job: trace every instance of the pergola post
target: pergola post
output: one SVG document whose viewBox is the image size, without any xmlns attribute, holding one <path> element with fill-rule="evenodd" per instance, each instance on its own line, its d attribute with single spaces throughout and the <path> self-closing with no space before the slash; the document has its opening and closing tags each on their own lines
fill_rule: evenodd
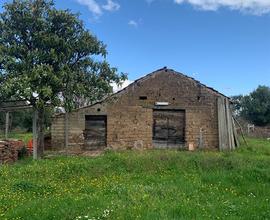
<svg viewBox="0 0 270 220">
<path fill-rule="evenodd" d="M 5 139 L 7 140 L 8 139 L 9 125 L 9 113 L 7 110 L 6 114 L 5 129 Z"/>
<path fill-rule="evenodd" d="M 64 124 L 64 144 L 66 149 L 67 149 L 69 144 L 68 141 L 68 132 L 69 128 L 68 130 L 69 122 L 68 112 L 65 112 L 65 116 L 64 121 L 65 119 Z"/>
<path fill-rule="evenodd" d="M 33 132 L 33 159 L 36 160 L 38 159 L 37 150 L 37 110 L 35 109 L 33 109 L 33 124 L 32 128 Z"/>
</svg>

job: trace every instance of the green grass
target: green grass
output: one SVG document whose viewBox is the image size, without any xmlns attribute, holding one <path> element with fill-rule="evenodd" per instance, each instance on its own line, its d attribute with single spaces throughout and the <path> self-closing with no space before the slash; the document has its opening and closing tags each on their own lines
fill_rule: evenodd
<svg viewBox="0 0 270 220">
<path fill-rule="evenodd" d="M 32 139 L 32 133 L 22 132 L 11 132 L 8 134 L 8 138 L 13 139 L 18 139 L 23 141 L 25 141 L 23 142 L 27 144 L 30 139 Z M 0 134 L 0 140 L 5 138 L 5 137 L 3 130 Z"/>
<path fill-rule="evenodd" d="M 156 219 L 164 220 L 169 219 L 270 219 L 270 141 L 249 139 L 249 147 L 244 146 L 232 153 L 206 152 L 187 152 L 162 150 L 142 151 L 106 152 L 104 156 L 95 158 L 77 157 L 57 157 L 40 161 L 24 160 L 14 165 L 0 167 L 0 219 L 79 219 L 75 217 L 87 216 L 91 219 L 145 219 L 149 220 Z"/>
</svg>

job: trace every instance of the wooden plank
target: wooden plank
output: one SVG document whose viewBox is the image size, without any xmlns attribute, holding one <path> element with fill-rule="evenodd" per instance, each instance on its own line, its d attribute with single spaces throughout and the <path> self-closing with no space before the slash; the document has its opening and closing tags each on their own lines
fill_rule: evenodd
<svg viewBox="0 0 270 220">
<path fill-rule="evenodd" d="M 234 119 L 235 121 L 238 125 L 240 129 L 242 137 L 247 147 L 248 147 L 248 144 L 245 138 L 243 130 L 241 125 L 235 117 Z"/>
<path fill-rule="evenodd" d="M 199 149 L 203 149 L 204 144 L 203 141 L 203 130 L 204 129 L 200 128 L 199 142 Z"/>
<path fill-rule="evenodd" d="M 222 150 L 227 150 L 231 149 L 231 143 L 229 137 L 229 133 L 228 116 L 229 111 L 227 111 L 226 104 L 226 99 L 222 97 L 219 97 L 218 100 L 218 115 L 219 133 L 219 148 L 222 152 Z"/>
<path fill-rule="evenodd" d="M 0 107 L 0 112 L 6 112 L 7 111 L 12 112 L 20 110 L 26 110 L 34 108 L 31 106 L 18 106 L 16 107 Z"/>
<path fill-rule="evenodd" d="M 92 120 L 90 121 L 86 121 L 86 125 L 97 126 L 104 126 L 105 122 L 104 120 L 96 121 L 98 120 Z"/>
<path fill-rule="evenodd" d="M 229 101 L 228 99 L 225 100 L 226 112 L 226 116 L 228 133 L 229 145 L 229 150 L 233 150 L 235 149 L 235 145 L 233 132 L 232 119 L 231 111 Z"/>
<path fill-rule="evenodd" d="M 100 128 L 105 127 L 106 124 L 104 120 L 100 121 L 86 121 L 85 124 L 85 128 L 86 130 L 94 127 L 96 128 Z"/>
<path fill-rule="evenodd" d="M 105 128 L 102 130 L 97 131 L 93 129 L 91 130 L 85 131 L 84 134 L 86 139 L 91 138 L 100 138 L 100 137 L 104 138 L 105 136 L 106 131 Z"/>
<path fill-rule="evenodd" d="M 227 98 L 225 101 L 226 118 L 227 125 L 228 141 L 228 149 L 231 150 L 232 148 L 232 142 L 230 130 L 230 122 L 229 117 L 230 119 L 229 113 L 227 101 Z"/>
<path fill-rule="evenodd" d="M 223 148 L 223 144 L 222 129 L 222 98 L 218 97 L 217 101 L 218 117 L 218 126 L 219 142 L 219 150 L 222 150 Z"/>
<path fill-rule="evenodd" d="M 168 121 L 166 118 L 160 118 L 160 117 L 156 115 L 154 119 L 154 138 L 157 139 L 164 139 L 164 140 L 168 139 L 168 131 L 167 127 Z"/>
<path fill-rule="evenodd" d="M 237 147 L 241 146 L 240 145 L 238 136 L 237 132 L 234 118 L 232 116 L 233 128 L 234 138 L 236 146 Z"/>
<path fill-rule="evenodd" d="M 170 110 L 168 109 L 164 110 L 158 109 L 154 109 L 153 114 L 153 140 L 155 147 L 162 148 L 166 148 L 170 147 L 171 148 L 182 145 L 184 143 L 185 139 L 184 133 L 185 129 L 185 113 L 182 109 L 182 111 L 176 110 Z"/>
<path fill-rule="evenodd" d="M 107 117 L 105 116 L 92 115 L 89 115 L 85 116 L 85 122 L 84 139 L 85 148 L 90 150 L 92 149 L 96 149 L 107 146 L 106 145 L 106 139 L 107 135 L 106 134 L 107 130 L 106 125 L 107 127 Z"/>
</svg>

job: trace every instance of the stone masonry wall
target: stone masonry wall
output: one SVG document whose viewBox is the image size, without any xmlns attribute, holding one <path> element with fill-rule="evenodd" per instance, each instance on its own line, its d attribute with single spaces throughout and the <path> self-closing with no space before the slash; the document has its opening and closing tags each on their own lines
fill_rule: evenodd
<svg viewBox="0 0 270 220">
<path fill-rule="evenodd" d="M 82 134 L 85 124 L 85 115 L 107 115 L 107 146 L 115 149 L 124 148 L 152 148 L 152 113 L 154 108 L 185 110 L 186 116 L 185 141 L 187 147 L 191 145 L 195 148 L 199 147 L 200 142 L 203 148 L 218 148 L 218 127 L 217 104 L 217 98 L 220 94 L 183 75 L 170 70 L 164 69 L 156 72 L 134 83 L 121 92 L 113 96 L 102 103 L 76 110 L 69 115 L 69 137 L 70 145 L 78 146 L 83 144 L 83 139 Z M 64 115 L 60 115 L 54 118 L 52 129 L 52 141 L 54 146 L 63 147 L 64 139 Z M 155 102 L 169 102 L 168 106 L 161 107 L 155 106 Z M 148 98 L 141 101 L 140 97 Z"/>
<path fill-rule="evenodd" d="M 186 114 L 186 120 L 185 139 L 187 148 L 190 144 L 198 149 L 200 136 L 202 137 L 203 148 L 218 148 L 218 127 L 217 104 L 217 98 L 219 94 L 203 86 L 197 82 L 180 74 L 168 70 L 168 71 L 163 70 L 152 75 L 128 87 L 124 93 L 115 100 L 115 106 L 141 106 L 148 109 L 158 108 L 155 105 L 156 102 L 168 102 L 170 105 L 163 107 L 159 107 L 162 109 L 178 109 L 185 110 Z M 147 97 L 147 100 L 140 100 L 140 96 Z M 132 124 L 129 128 L 132 129 Z"/>
<path fill-rule="evenodd" d="M 143 108 L 139 106 L 121 106 L 117 109 L 115 105 L 108 110 L 108 123 L 107 130 L 108 128 L 107 139 L 107 143 L 108 147 L 115 149 L 135 149 L 152 148 L 152 110 L 150 109 Z"/>
<path fill-rule="evenodd" d="M 85 128 L 85 115 L 107 115 L 106 106 L 106 104 L 97 104 L 90 108 L 81 108 L 70 113 L 69 112 L 68 119 L 68 127 L 69 147 L 76 147 L 80 148 L 84 144 L 83 135 L 83 131 Z M 64 147 L 64 143 L 65 131 L 64 127 L 65 121 L 65 116 L 64 114 L 60 114 L 54 117 L 51 129 L 52 139 L 52 143 L 53 149 L 63 149 Z"/>
<path fill-rule="evenodd" d="M 60 149 L 64 147 L 64 117 L 62 114 L 53 118 L 53 122 L 51 128 L 52 145 L 52 149 Z"/>
</svg>

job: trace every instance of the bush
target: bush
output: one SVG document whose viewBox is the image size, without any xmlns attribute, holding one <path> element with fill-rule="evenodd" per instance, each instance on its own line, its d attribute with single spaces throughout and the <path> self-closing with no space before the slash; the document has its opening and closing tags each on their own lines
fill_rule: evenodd
<svg viewBox="0 0 270 220">
<path fill-rule="evenodd" d="M 28 156 L 29 154 L 28 150 L 25 146 L 23 147 L 22 148 L 18 150 L 18 158 L 19 160 L 24 158 Z"/>
</svg>

